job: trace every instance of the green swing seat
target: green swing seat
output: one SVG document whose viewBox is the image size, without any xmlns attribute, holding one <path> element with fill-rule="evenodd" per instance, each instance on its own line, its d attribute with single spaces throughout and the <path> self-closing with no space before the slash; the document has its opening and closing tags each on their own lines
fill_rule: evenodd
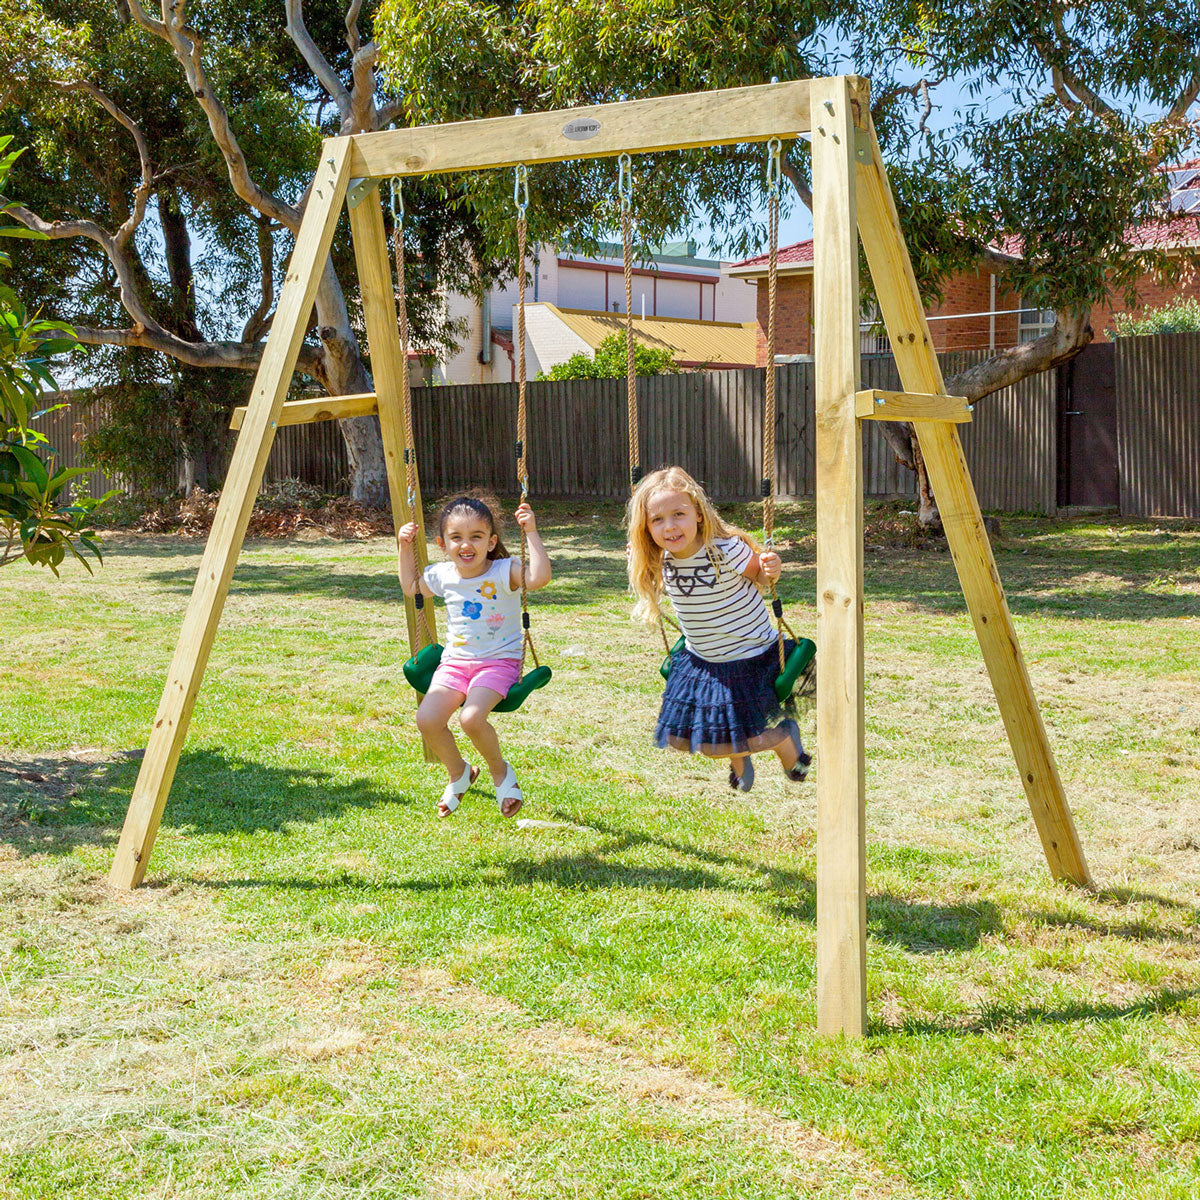
<svg viewBox="0 0 1200 1200">
<path fill-rule="evenodd" d="M 798 639 L 787 656 L 783 670 L 777 677 L 774 683 L 774 689 L 778 700 L 782 705 L 791 697 L 801 677 L 813 662 L 816 654 L 816 644 L 809 638 Z M 681 635 L 664 658 L 659 670 L 665 681 L 669 677 L 671 668 L 675 656 L 682 651 L 685 645 L 685 638 Z"/>
<path fill-rule="evenodd" d="M 403 671 L 406 679 L 415 691 L 423 695 L 428 692 L 434 673 L 441 661 L 444 648 L 438 644 L 432 644 L 425 647 L 403 665 Z M 526 672 L 495 707 L 495 712 L 510 712 L 518 710 L 530 693 L 546 685 L 552 679 L 552 669 L 543 665 Z"/>
</svg>

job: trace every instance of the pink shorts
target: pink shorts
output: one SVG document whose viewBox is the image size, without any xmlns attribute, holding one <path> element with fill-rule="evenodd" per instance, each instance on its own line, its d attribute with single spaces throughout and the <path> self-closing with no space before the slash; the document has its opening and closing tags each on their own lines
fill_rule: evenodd
<svg viewBox="0 0 1200 1200">
<path fill-rule="evenodd" d="M 505 659 L 483 660 L 443 658 L 432 678 L 430 686 L 444 688 L 467 695 L 473 687 L 486 687 L 504 697 L 520 677 L 521 659 Z"/>
</svg>

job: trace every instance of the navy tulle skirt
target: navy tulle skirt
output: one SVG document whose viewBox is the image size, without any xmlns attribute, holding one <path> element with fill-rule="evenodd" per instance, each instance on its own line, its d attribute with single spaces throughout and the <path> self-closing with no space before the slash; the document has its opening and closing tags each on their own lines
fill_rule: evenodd
<svg viewBox="0 0 1200 1200">
<path fill-rule="evenodd" d="M 656 745 L 719 756 L 755 752 L 766 747 L 753 743 L 785 717 L 773 687 L 779 672 L 778 647 L 774 645 L 754 657 L 726 662 L 711 662 L 683 648 L 674 656 L 655 733 Z M 789 652 L 793 644 L 789 638 L 784 647 Z"/>
</svg>

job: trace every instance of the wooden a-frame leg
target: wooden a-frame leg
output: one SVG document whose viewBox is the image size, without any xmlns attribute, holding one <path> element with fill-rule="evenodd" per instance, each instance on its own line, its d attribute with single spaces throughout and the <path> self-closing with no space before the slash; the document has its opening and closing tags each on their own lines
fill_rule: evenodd
<svg viewBox="0 0 1200 1200">
<path fill-rule="evenodd" d="M 348 182 L 351 141 L 347 139 L 325 142 L 268 340 L 258 371 L 182 627 L 108 879 L 114 887 L 133 888 L 142 881 L 184 742 L 192 712 L 277 425 L 280 409 L 289 385 Z"/>
<path fill-rule="evenodd" d="M 411 507 L 407 493 L 404 457 L 407 441 L 403 418 L 401 362 L 402 348 L 398 332 L 396 303 L 380 200 L 371 193 L 349 211 L 370 354 L 395 532 L 419 513 L 421 503 L 419 477 Z M 404 597 L 410 654 L 415 654 L 420 647 L 417 611 L 412 597 Z M 429 561 L 425 541 L 419 538 L 414 550 L 419 575 Z M 428 609 L 422 619 L 436 632 L 432 609 Z M 436 761 L 436 757 L 422 738 L 426 761 Z"/>
<path fill-rule="evenodd" d="M 866 1032 L 866 961 L 862 441 L 854 404 L 859 385 L 859 325 L 858 248 L 855 223 L 854 118 L 847 79 L 812 80 L 812 141 L 816 419 L 817 629 L 819 671 L 817 678 L 817 996 L 819 1033 L 861 1036 Z"/>
<path fill-rule="evenodd" d="M 1085 885 L 1090 882 L 1089 872 L 1016 634 L 955 426 L 945 422 L 919 421 L 914 425 L 958 575 L 1050 870 L 1054 877 Z M 870 119 L 856 151 L 860 234 L 905 391 L 944 395 L 945 388 Z"/>
</svg>

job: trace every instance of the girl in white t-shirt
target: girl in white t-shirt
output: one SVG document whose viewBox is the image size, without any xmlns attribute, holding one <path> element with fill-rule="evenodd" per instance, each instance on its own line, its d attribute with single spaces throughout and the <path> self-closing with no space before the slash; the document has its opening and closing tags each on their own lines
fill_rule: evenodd
<svg viewBox="0 0 1200 1200">
<path fill-rule="evenodd" d="M 501 814 L 513 817 L 524 801 L 513 768 L 503 759 L 495 729 L 487 718 L 520 677 L 523 635 L 521 619 L 522 563 L 510 558 L 500 539 L 501 522 L 495 505 L 477 496 L 460 496 L 446 504 L 439 515 L 437 541 L 448 560 L 428 566 L 418 579 L 413 544 L 418 530 L 415 522 L 404 525 L 399 534 L 399 571 L 405 595 L 442 596 L 447 608 L 447 632 L 443 656 L 417 712 L 417 726 L 450 777 L 439 803 L 439 816 L 450 816 L 478 775 L 478 768 L 463 759 L 448 721 L 461 705 L 460 725 L 488 764 Z M 529 550 L 526 591 L 539 590 L 551 580 L 551 569 L 530 505 L 523 501 L 514 514 L 525 533 Z"/>
<path fill-rule="evenodd" d="M 774 750 L 789 780 L 804 780 L 812 758 L 804 751 L 797 722 L 783 716 L 773 686 L 779 671 L 777 635 L 757 580 L 778 580 L 782 563 L 774 551 L 763 551 L 746 533 L 722 520 L 699 484 L 679 466 L 650 472 L 637 486 L 627 508 L 629 582 L 637 598 L 634 617 L 653 624 L 661 619 L 661 597 L 669 596 L 686 644 L 673 658 L 655 734 L 657 745 L 731 759 L 729 785 L 748 792 L 754 780 L 752 753 Z"/>
</svg>

